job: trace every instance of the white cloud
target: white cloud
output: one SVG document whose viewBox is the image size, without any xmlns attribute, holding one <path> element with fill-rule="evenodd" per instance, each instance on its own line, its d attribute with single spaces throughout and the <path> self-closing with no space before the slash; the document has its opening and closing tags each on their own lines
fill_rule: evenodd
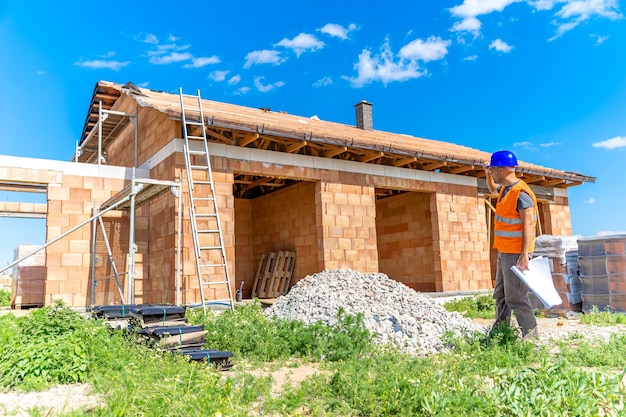
<svg viewBox="0 0 626 417">
<path fill-rule="evenodd" d="M 512 145 L 517 148 L 523 148 L 521 149 L 532 151 L 536 151 L 537 149 L 534 144 L 528 141 L 524 141 L 520 142 L 517 142 Z"/>
<path fill-rule="evenodd" d="M 47 72 L 43 70 L 39 70 L 35 73 L 37 73 L 37 75 L 41 75 L 42 76 L 47 74 Z"/>
<path fill-rule="evenodd" d="M 208 75 L 208 78 L 216 82 L 221 82 L 225 80 L 227 75 L 231 71 L 226 70 L 220 71 L 221 70 L 217 70 L 212 72 Z"/>
<path fill-rule="evenodd" d="M 260 76 L 258 76 L 254 78 L 254 84 L 258 91 L 261 92 L 268 92 L 276 88 L 278 88 L 283 86 L 286 84 L 282 81 L 280 81 L 270 84 L 263 84 L 264 77 Z"/>
<path fill-rule="evenodd" d="M 619 5 L 618 0 L 561 0 L 558 2 L 564 4 L 555 14 L 555 18 L 552 23 L 557 26 L 556 35 L 548 40 L 553 40 L 561 36 L 568 31 L 576 27 L 581 23 L 596 17 L 605 18 L 611 20 L 616 20 L 624 17 L 619 11 Z"/>
<path fill-rule="evenodd" d="M 439 37 L 431 36 L 425 41 L 417 39 L 402 47 L 399 52 L 399 57 L 410 60 L 420 60 L 426 62 L 435 60 L 439 60 L 446 56 L 448 52 L 447 48 L 450 44 L 449 40 L 444 40 Z"/>
<path fill-rule="evenodd" d="M 192 62 L 193 63 L 184 65 L 184 68 L 201 68 L 207 65 L 216 64 L 221 62 L 220 58 L 214 55 L 215 56 L 207 57 L 192 58 Z"/>
<path fill-rule="evenodd" d="M 241 76 L 238 74 L 233 76 L 228 80 L 228 84 L 230 85 L 234 85 L 238 84 L 241 80 Z"/>
<path fill-rule="evenodd" d="M 547 10 L 551 10 L 554 6 L 559 0 L 537 0 L 535 1 L 528 1 L 528 4 L 535 9 L 540 11 Z"/>
<path fill-rule="evenodd" d="M 558 146 L 562 145 L 562 143 L 558 142 L 549 142 L 545 143 L 539 144 L 539 146 L 545 148 L 549 147 Z"/>
<path fill-rule="evenodd" d="M 91 60 L 89 61 L 79 61 L 74 63 L 74 65 L 84 68 L 95 69 L 93 70 L 100 69 L 109 69 L 114 71 L 118 71 L 126 66 L 131 62 L 127 61 L 122 62 L 113 60 L 114 61 L 100 60 Z"/>
<path fill-rule="evenodd" d="M 472 56 L 468 56 L 464 58 L 463 57 L 463 61 L 476 61 L 478 57 L 477 55 L 470 55 Z"/>
<path fill-rule="evenodd" d="M 194 59 L 191 53 L 185 52 L 181 53 L 175 51 L 168 54 L 162 55 L 154 55 L 149 58 L 149 62 L 153 64 L 160 65 L 164 65 L 179 62 L 186 61 Z"/>
<path fill-rule="evenodd" d="M 428 73 L 426 70 L 421 70 L 416 60 L 408 60 L 402 59 L 396 60 L 387 40 L 381 48 L 380 54 L 372 56 L 371 50 L 363 50 L 359 56 L 359 60 L 354 67 L 357 71 L 357 78 L 343 76 L 342 78 L 347 80 L 355 87 L 361 87 L 374 81 L 380 81 L 385 85 L 391 82 L 397 81 L 401 82 L 420 77 Z"/>
<path fill-rule="evenodd" d="M 349 33 L 353 31 L 357 28 L 355 24 L 350 24 L 347 29 L 341 25 L 332 23 L 328 23 L 318 30 L 319 31 L 330 36 L 339 38 L 345 40 L 349 38 Z"/>
<path fill-rule="evenodd" d="M 153 44 L 157 44 L 159 43 L 158 39 L 154 34 L 150 33 L 146 35 L 139 38 L 140 41 L 146 43 Z"/>
<path fill-rule="evenodd" d="M 587 20 L 592 17 L 595 16 L 603 17 L 611 19 L 618 19 L 622 17 L 618 10 L 619 10 L 619 4 L 617 0 L 567 0 L 562 8 L 556 13 L 558 17 L 564 19 Z"/>
<path fill-rule="evenodd" d="M 242 87 L 237 90 L 236 90 L 234 94 L 239 95 L 244 95 L 250 92 L 250 87 Z"/>
<path fill-rule="evenodd" d="M 245 58 L 244 68 L 248 68 L 254 65 L 265 64 L 269 64 L 278 65 L 285 61 L 280 56 L 280 52 L 273 50 L 256 50 L 248 53 Z"/>
<path fill-rule="evenodd" d="M 593 204 L 597 201 L 592 197 L 591 197 L 585 202 L 588 204 Z"/>
<path fill-rule="evenodd" d="M 149 82 L 143 82 L 136 85 L 139 87 L 142 88 L 147 88 L 149 86 Z"/>
<path fill-rule="evenodd" d="M 473 17 L 467 17 L 455 23 L 449 31 L 456 32 L 467 32 L 472 33 L 475 40 L 480 34 L 480 31 L 482 24 L 477 18 Z"/>
<path fill-rule="evenodd" d="M 188 52 L 181 52 L 189 49 L 190 45 L 178 45 L 174 43 L 170 43 L 168 44 L 160 44 L 156 45 L 156 49 L 150 50 L 146 54 L 149 58 L 149 62 L 153 64 L 160 65 L 169 64 L 177 62 L 188 61 L 193 59 L 193 55 Z"/>
<path fill-rule="evenodd" d="M 323 77 L 311 85 L 314 87 L 322 87 L 330 85 L 334 82 L 333 81 L 331 77 Z"/>
<path fill-rule="evenodd" d="M 480 35 L 481 23 L 476 17 L 494 12 L 501 12 L 509 5 L 522 0 L 464 0 L 462 4 L 453 7 L 449 9 L 452 16 L 461 19 L 460 21 L 455 23 L 450 30 L 453 32 L 468 32 L 473 34 L 475 39 Z"/>
<path fill-rule="evenodd" d="M 500 52 L 508 53 L 514 48 L 505 42 L 500 39 L 495 39 L 489 46 L 489 50 L 494 49 Z"/>
<path fill-rule="evenodd" d="M 320 41 L 313 35 L 305 33 L 299 33 L 295 38 L 291 39 L 284 38 L 279 42 L 274 45 L 277 46 L 281 46 L 286 48 L 291 49 L 295 52 L 297 57 L 298 57 L 303 53 L 308 51 L 312 52 L 316 50 L 321 49 L 325 46 L 324 42 Z"/>
<path fill-rule="evenodd" d="M 598 142 L 592 144 L 593 147 L 604 148 L 609 150 L 613 149 L 624 148 L 626 147 L 626 136 L 618 136 L 604 141 Z"/>
<path fill-rule="evenodd" d="M 605 41 L 610 38 L 607 36 L 602 36 L 594 34 L 592 34 L 589 36 L 593 39 L 595 39 L 595 43 L 597 47 L 598 46 L 605 42 Z"/>
<path fill-rule="evenodd" d="M 459 17 L 461 18 L 474 17 L 491 13 L 496 11 L 500 12 L 510 4 L 521 1 L 522 0 L 464 0 L 463 4 L 453 7 L 449 9 L 453 16 Z"/>
</svg>

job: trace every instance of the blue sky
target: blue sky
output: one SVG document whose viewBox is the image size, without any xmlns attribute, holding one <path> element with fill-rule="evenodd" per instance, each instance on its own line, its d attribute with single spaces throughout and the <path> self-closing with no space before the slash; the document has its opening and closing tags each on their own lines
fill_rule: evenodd
<svg viewBox="0 0 626 417">
<path fill-rule="evenodd" d="M 177 93 L 179 86 L 191 94 L 199 88 L 204 98 L 252 107 L 264 107 L 351 125 L 355 124 L 354 104 L 363 99 L 373 103 L 374 129 L 452 142 L 486 151 L 510 149 L 523 161 L 597 177 L 597 182 L 569 189 L 574 233 L 588 236 L 605 231 L 626 231 L 626 197 L 618 170 L 626 161 L 626 39 L 625 5 L 616 0 L 495 0 L 381 1 L 296 3 L 289 1 L 121 2 L 66 1 L 62 8 L 50 1 L 0 0 L 0 154 L 66 160 L 71 158 L 82 129 L 94 84 L 100 79 Z M 0 265 L 5 265 L 17 243 L 44 243 L 42 228 L 0 218 Z"/>
</svg>

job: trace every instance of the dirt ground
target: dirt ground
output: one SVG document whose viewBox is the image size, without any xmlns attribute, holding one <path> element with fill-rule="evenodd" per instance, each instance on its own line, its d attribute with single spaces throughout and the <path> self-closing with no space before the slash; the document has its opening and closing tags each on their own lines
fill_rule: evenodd
<svg viewBox="0 0 626 417">
<path fill-rule="evenodd" d="M 13 392 L 5 393 L 0 393 L 0 417 L 7 416 L 29 416 L 32 409 L 36 407 L 40 408 L 41 415 L 52 416 L 73 410 L 86 410 L 95 408 L 102 402 L 101 397 L 93 394 L 87 384 L 77 384 L 55 387 L 46 391 L 26 393 Z M 570 318 L 539 318 L 538 322 L 540 343 L 546 343 L 553 339 L 565 338 L 574 333 L 578 333 L 585 337 L 594 338 L 608 339 L 612 333 L 626 334 L 626 325 L 608 326 L 590 326 L 581 324 L 577 317 Z M 285 385 L 296 386 L 313 374 L 326 372 L 314 363 L 295 362 L 287 365 L 259 370 L 249 370 L 253 374 L 259 376 L 271 375 L 272 379 L 272 395 L 279 395 Z M 232 369 L 223 373 L 224 377 L 233 376 L 239 371 L 236 364 Z M 486 320 L 476 319 L 475 321 L 486 326 L 491 324 L 493 320 Z"/>
</svg>

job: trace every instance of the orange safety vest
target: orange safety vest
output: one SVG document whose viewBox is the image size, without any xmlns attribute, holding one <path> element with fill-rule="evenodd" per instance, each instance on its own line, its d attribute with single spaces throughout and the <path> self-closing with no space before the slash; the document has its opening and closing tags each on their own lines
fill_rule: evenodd
<svg viewBox="0 0 626 417">
<path fill-rule="evenodd" d="M 533 239 L 529 248 L 529 252 L 534 251 L 535 235 L 537 216 L 537 203 L 535 195 L 524 181 L 520 180 L 511 187 L 506 195 L 502 198 L 505 187 L 502 185 L 498 198 L 496 207 L 494 229 L 494 248 L 501 253 L 510 253 L 517 254 L 521 253 L 522 245 L 523 222 L 517 210 L 517 203 L 520 192 L 525 191 L 530 195 L 533 201 Z"/>
</svg>

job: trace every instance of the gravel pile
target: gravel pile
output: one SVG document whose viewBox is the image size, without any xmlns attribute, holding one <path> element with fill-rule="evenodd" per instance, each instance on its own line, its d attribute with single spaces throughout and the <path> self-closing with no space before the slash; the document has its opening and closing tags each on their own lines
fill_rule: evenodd
<svg viewBox="0 0 626 417">
<path fill-rule="evenodd" d="M 428 296 L 417 292 L 403 284 L 393 280 L 381 273 L 363 274 L 349 270 L 326 270 L 300 280 L 286 295 L 279 297 L 273 305 L 264 311 L 267 316 L 296 320 L 309 324 L 320 322 L 331 325 L 336 323 L 338 309 L 342 307 L 347 314 L 355 315 L 359 312 L 363 314 L 365 327 L 375 336 L 376 343 L 391 344 L 412 355 L 425 355 L 440 351 L 445 348 L 442 338 L 448 331 L 458 334 L 465 331 L 484 331 L 484 327 L 456 313 L 449 312 Z"/>
</svg>

